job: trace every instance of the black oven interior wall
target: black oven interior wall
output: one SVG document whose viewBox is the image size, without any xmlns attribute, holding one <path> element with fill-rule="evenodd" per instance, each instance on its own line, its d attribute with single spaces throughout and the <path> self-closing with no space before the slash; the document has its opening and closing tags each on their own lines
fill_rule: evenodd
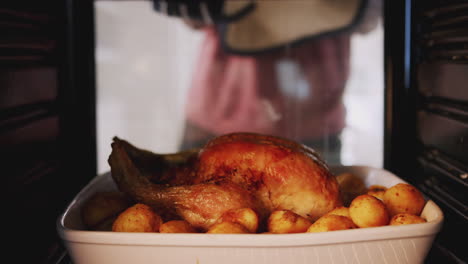
<svg viewBox="0 0 468 264">
<path fill-rule="evenodd" d="M 57 235 L 55 225 L 58 216 L 75 195 L 96 173 L 95 127 L 94 42 L 93 1 L 48 1 L 39 3 L 16 4 L 0 3 L 0 10 L 0 106 L 0 152 L 2 168 L 2 178 L 7 181 L 2 193 L 6 207 L 2 214 L 6 222 L 7 241 L 6 259 L 12 259 L 16 263 L 54 263 L 64 252 Z"/>
<path fill-rule="evenodd" d="M 385 149 L 384 166 L 415 185 L 442 207 L 445 217 L 444 225 L 434 244 L 430 254 L 427 259 L 427 263 L 466 263 L 468 257 L 465 244 L 457 241 L 456 237 L 465 236 L 468 216 L 466 197 L 468 189 L 468 160 L 466 155 L 468 148 L 468 91 L 467 87 L 468 75 L 468 43 L 467 22 L 468 6 L 465 1 L 385 1 L 385 52 L 386 98 Z"/>
</svg>

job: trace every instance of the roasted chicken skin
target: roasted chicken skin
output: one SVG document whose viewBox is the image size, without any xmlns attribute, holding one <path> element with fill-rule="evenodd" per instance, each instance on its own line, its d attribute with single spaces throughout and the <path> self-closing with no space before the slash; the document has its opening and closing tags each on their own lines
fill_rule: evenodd
<svg viewBox="0 0 468 264">
<path fill-rule="evenodd" d="M 120 190 L 127 193 L 137 201 L 153 206 L 157 210 L 165 214 L 178 216 L 198 228 L 205 230 L 210 226 L 227 210 L 248 207 L 254 209 L 262 220 L 274 210 L 287 209 L 314 221 L 327 212 L 342 204 L 337 181 L 329 171 L 326 165 L 312 149 L 289 140 L 271 136 L 249 133 L 234 133 L 217 137 L 208 142 L 202 149 L 167 155 L 160 155 L 136 148 L 126 141 L 114 138 L 109 162 L 113 178 Z"/>
</svg>

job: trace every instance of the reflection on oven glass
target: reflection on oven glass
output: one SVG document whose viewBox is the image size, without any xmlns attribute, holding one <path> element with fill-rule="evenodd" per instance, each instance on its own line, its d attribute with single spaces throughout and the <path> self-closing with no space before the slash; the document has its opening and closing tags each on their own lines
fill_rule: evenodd
<svg viewBox="0 0 468 264">
<path fill-rule="evenodd" d="M 133 142 L 138 146 L 157 152 L 166 153 L 201 145 L 212 136 L 239 131 L 249 131 L 283 136 L 306 144 L 317 150 L 329 164 L 359 164 L 381 167 L 383 148 L 383 29 L 379 15 L 379 5 L 368 9 L 366 23 L 352 31 L 346 31 L 304 41 L 296 45 L 285 45 L 281 48 L 240 55 L 224 48 L 221 30 L 213 24 L 167 16 L 158 12 L 148 2 L 126 2 L 96 1 L 98 105 L 98 171 L 103 172 L 108 170 L 107 160 L 112 137 L 117 135 Z M 284 24 L 295 22 L 284 17 Z M 296 28 L 290 25 L 287 31 L 294 32 Z M 262 32 L 248 32 L 254 35 Z"/>
</svg>

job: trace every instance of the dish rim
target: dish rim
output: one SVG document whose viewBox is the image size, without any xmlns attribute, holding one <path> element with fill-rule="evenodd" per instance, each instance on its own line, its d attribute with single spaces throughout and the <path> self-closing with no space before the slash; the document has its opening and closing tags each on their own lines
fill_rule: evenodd
<svg viewBox="0 0 468 264">
<path fill-rule="evenodd" d="M 441 229 L 444 218 L 443 212 L 435 202 L 428 200 L 421 215 L 432 219 L 425 223 L 407 225 L 374 227 L 316 233 L 276 234 L 213 234 L 201 233 L 187 234 L 176 233 L 172 234 L 152 233 L 137 233 L 81 230 L 69 228 L 65 224 L 72 210 L 79 206 L 82 199 L 89 194 L 98 182 L 105 180 L 105 177 L 110 177 L 110 172 L 106 172 L 95 177 L 77 194 L 57 220 L 56 224 L 59 235 L 64 241 L 82 243 L 117 245 L 150 246 L 215 247 L 291 247 L 346 243 L 407 238 L 412 237 L 419 237 L 435 235 Z M 365 171 L 380 174 L 385 174 L 389 181 L 398 182 L 406 182 L 385 169 L 354 165 L 352 166 L 340 166 L 331 168 L 335 173 Z M 374 176 L 368 174 L 366 178 Z"/>
</svg>

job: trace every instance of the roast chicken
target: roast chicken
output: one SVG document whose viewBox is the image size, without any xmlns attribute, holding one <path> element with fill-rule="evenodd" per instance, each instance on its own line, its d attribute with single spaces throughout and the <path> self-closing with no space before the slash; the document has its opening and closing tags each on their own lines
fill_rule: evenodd
<svg viewBox="0 0 468 264">
<path fill-rule="evenodd" d="M 176 217 L 187 221 L 196 228 L 206 230 L 227 210 L 242 208 L 253 208 L 263 220 L 274 210 L 288 209 L 313 221 L 329 211 L 342 204 L 338 183 L 318 154 L 308 147 L 286 139 L 265 135 L 249 133 L 234 133 L 217 137 L 209 141 L 203 148 L 172 154 L 157 154 L 136 147 L 124 140 L 114 138 L 109 162 L 112 176 L 119 189 L 137 201 L 151 206 L 162 215 L 169 217 Z"/>
</svg>

